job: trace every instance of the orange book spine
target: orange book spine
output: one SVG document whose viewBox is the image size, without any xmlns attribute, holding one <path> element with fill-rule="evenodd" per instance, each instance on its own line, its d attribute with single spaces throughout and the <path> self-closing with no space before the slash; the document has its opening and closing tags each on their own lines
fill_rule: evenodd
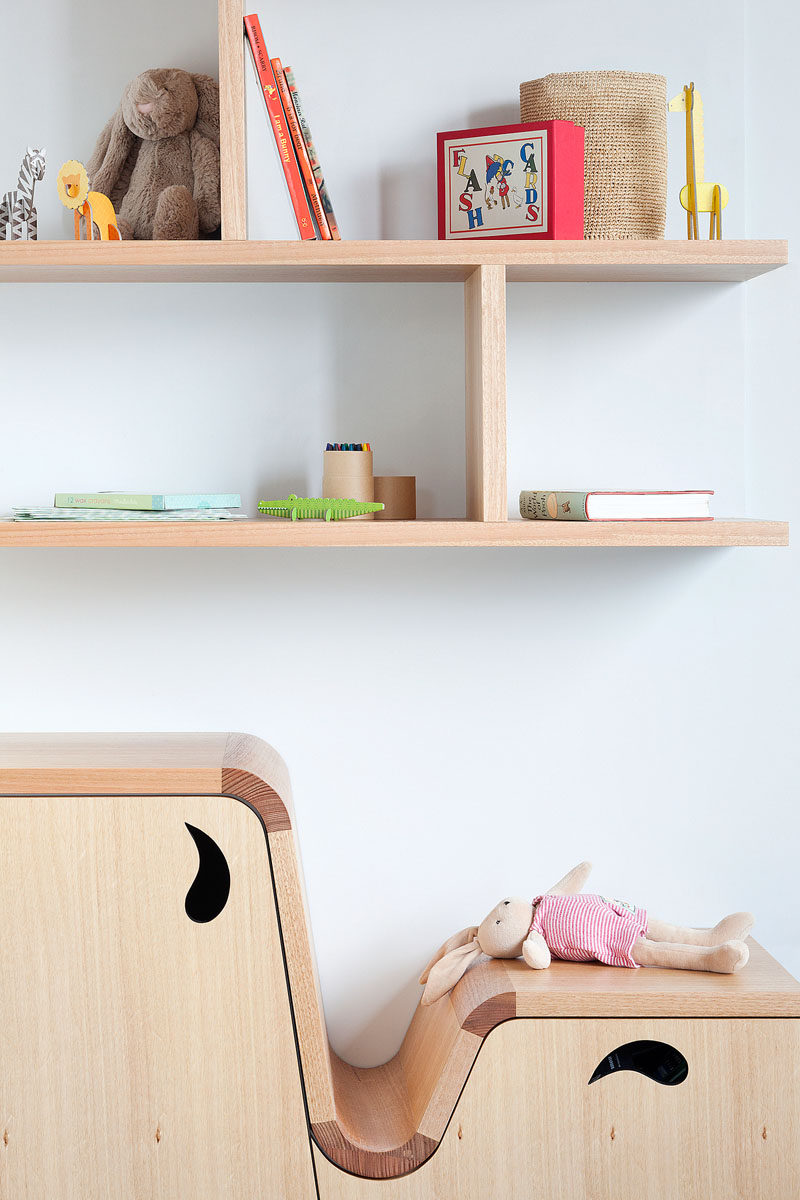
<svg viewBox="0 0 800 1200">
<path fill-rule="evenodd" d="M 262 91 L 265 99 L 269 120 L 275 137 L 299 231 L 303 240 L 310 240 L 316 237 L 312 216 L 295 156 L 292 139 L 265 44 L 258 16 L 254 14 L 244 16 L 244 26 L 251 48 Z"/>
<path fill-rule="evenodd" d="M 303 135 L 296 113 L 290 90 L 279 58 L 272 58 L 271 63 L 297 157 L 306 187 L 308 196 L 322 240 L 333 240 L 312 167 L 309 158 Z"/>
</svg>

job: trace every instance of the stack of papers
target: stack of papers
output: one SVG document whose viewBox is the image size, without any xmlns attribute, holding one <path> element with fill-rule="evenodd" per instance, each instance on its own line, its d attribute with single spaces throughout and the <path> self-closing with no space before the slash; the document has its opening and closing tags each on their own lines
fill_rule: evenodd
<svg viewBox="0 0 800 1200">
<path fill-rule="evenodd" d="M 66 508 L 25 506 L 12 508 L 12 520 L 17 521 L 42 520 L 56 520 L 76 522 L 107 521 L 188 521 L 246 519 L 246 514 L 225 509 L 186 509 L 167 511 L 160 511 L 121 509 L 70 509 Z"/>
</svg>

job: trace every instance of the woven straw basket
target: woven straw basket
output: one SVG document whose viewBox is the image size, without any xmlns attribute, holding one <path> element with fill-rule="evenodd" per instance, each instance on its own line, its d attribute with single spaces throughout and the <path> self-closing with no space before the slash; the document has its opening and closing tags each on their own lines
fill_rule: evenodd
<svg viewBox="0 0 800 1200">
<path fill-rule="evenodd" d="M 664 238 L 667 182 L 666 81 L 662 75 L 620 71 L 563 72 L 520 84 L 521 121 L 525 122 L 558 119 L 568 120 L 585 127 L 585 215 L 584 236 L 588 239 L 651 239 Z"/>
</svg>

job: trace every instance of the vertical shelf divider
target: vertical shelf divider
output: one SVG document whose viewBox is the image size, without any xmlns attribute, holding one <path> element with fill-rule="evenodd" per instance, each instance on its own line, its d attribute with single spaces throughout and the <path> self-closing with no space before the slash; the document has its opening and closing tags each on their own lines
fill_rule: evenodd
<svg viewBox="0 0 800 1200">
<path fill-rule="evenodd" d="M 507 519 L 506 339 L 506 271 L 504 265 L 480 265 L 465 280 L 466 434 L 466 519 L 488 522 L 503 522 Z"/>
<path fill-rule="evenodd" d="M 242 0 L 218 0 L 220 115 L 220 159 L 221 181 L 222 234 L 223 240 L 245 240 L 247 236 L 246 205 L 246 147 L 245 136 L 243 11 Z"/>
</svg>

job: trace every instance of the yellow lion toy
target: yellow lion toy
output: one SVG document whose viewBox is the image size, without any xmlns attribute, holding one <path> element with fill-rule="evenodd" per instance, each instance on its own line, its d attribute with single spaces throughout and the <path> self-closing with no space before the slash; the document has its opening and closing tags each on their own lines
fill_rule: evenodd
<svg viewBox="0 0 800 1200">
<path fill-rule="evenodd" d="M 68 160 L 61 168 L 57 177 L 57 190 L 62 203 L 66 208 L 74 210 L 75 240 L 81 240 L 81 216 L 86 220 L 87 240 L 94 240 L 93 226 L 97 226 L 100 240 L 122 240 L 117 224 L 116 216 L 112 203 L 103 193 L 91 191 L 89 177 L 83 164 L 76 160 Z"/>
</svg>

